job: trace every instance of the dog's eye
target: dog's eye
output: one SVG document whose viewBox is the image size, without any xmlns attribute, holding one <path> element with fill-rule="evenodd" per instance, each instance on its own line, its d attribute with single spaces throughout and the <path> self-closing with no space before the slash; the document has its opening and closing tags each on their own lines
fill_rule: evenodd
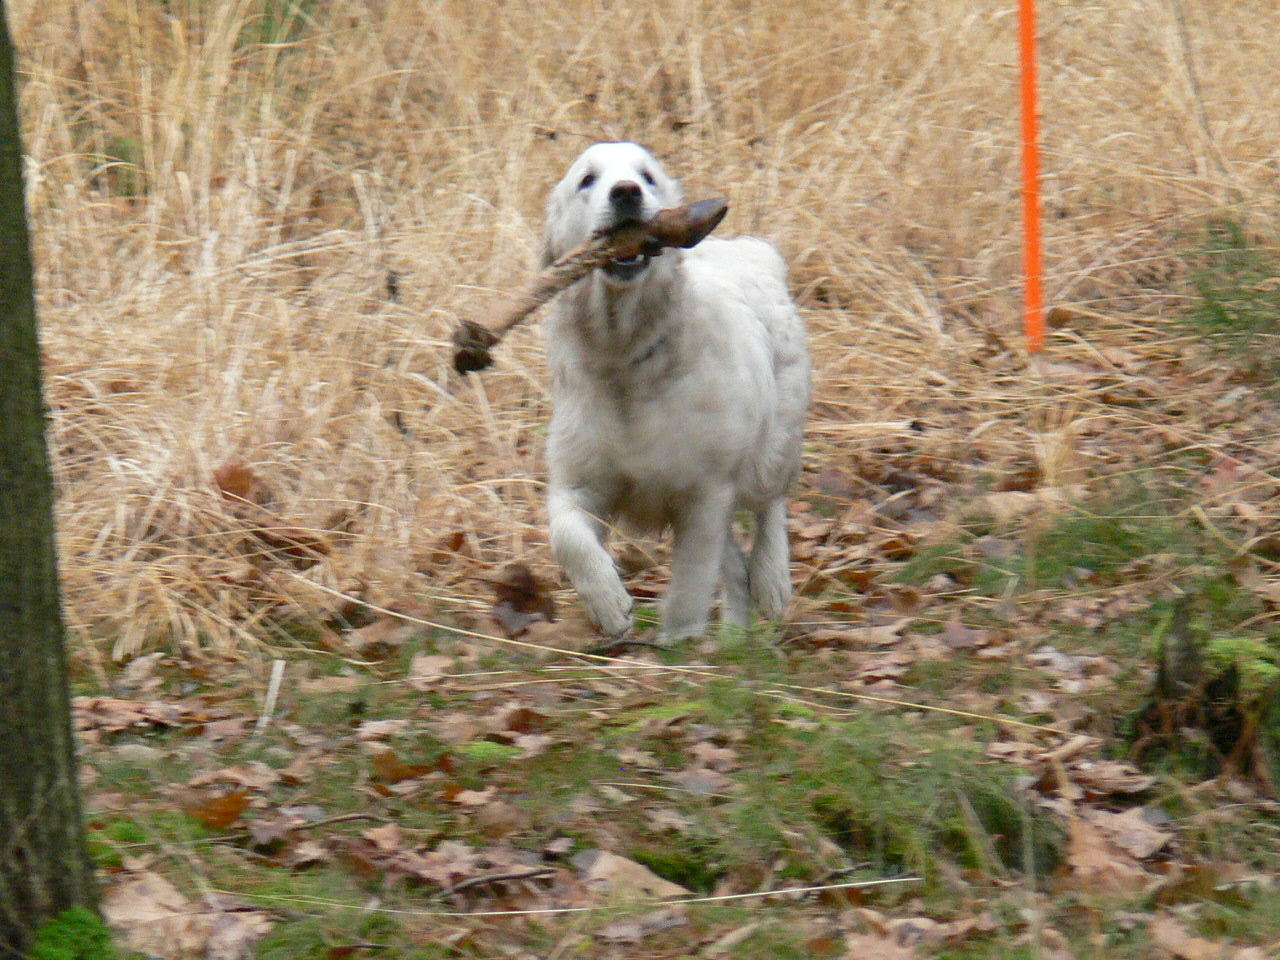
<svg viewBox="0 0 1280 960">
<path fill-rule="evenodd" d="M 655 179 L 652 173 L 648 169 L 642 170 L 642 176 L 646 183 L 651 187 L 656 185 Z"/>
<path fill-rule="evenodd" d="M 589 172 L 584 175 L 579 184 L 578 189 L 583 190 L 587 189 L 595 183 L 597 178 L 594 173 Z"/>
</svg>

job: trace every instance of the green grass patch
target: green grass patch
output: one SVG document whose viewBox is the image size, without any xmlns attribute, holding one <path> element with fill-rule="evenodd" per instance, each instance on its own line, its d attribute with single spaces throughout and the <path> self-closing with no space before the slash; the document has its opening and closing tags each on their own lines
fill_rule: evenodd
<svg viewBox="0 0 1280 960">
<path fill-rule="evenodd" d="M 721 872 L 716 862 L 713 851 L 707 849 L 707 844 L 683 840 L 666 846 L 651 845 L 631 850 L 629 854 L 630 858 L 644 865 L 660 877 L 695 892 L 704 893 L 710 892 Z"/>
<path fill-rule="evenodd" d="M 1196 295 L 1183 320 L 1219 354 L 1230 358 L 1243 374 L 1270 384 L 1280 372 L 1280 252 L 1273 235 L 1256 232 L 1237 220 L 1219 218 L 1207 224 L 1197 250 L 1189 256 L 1192 266 L 1191 282 Z"/>
<path fill-rule="evenodd" d="M 1207 537 L 1179 511 L 1188 495 L 1173 477 L 1154 472 L 1100 489 L 1095 495 L 1056 514 L 1048 514 L 1031 526 L 1023 524 L 993 531 L 987 521 L 974 521 L 959 537 L 922 547 L 896 571 L 896 582 L 922 584 L 943 573 L 974 594 L 993 597 L 1004 596 L 1012 585 L 1018 588 L 1059 588 L 1083 581 L 1101 584 L 1116 583 L 1130 563 L 1158 554 L 1176 554 L 1202 565 L 1222 557 L 1219 545 Z"/>
<path fill-rule="evenodd" d="M 521 754 L 521 749 L 510 745 L 490 741 L 476 740 L 460 744 L 456 749 L 459 756 L 467 760 L 483 765 L 496 765 L 508 762 Z"/>
<path fill-rule="evenodd" d="M 1041 874 L 1056 862 L 1058 835 L 1040 816 L 1026 809 L 1015 796 L 1008 769 L 984 761 L 976 745 L 957 744 L 953 737 L 931 733 L 910 720 L 880 715 L 848 721 L 821 723 L 816 730 L 794 731 L 770 724 L 769 735 L 753 744 L 736 779 L 742 787 L 732 800 L 713 812 L 715 842 L 725 865 L 769 862 L 782 855 L 792 861 L 806 880 L 836 865 L 823 863 L 820 839 L 834 842 L 852 862 L 867 865 L 878 876 L 912 872 L 936 880 L 943 861 L 995 875 L 1019 873 L 1028 865 Z"/>
<path fill-rule="evenodd" d="M 41 926 L 38 930 L 27 956 L 28 960 L 113 960 L 117 955 L 108 929 L 102 919 L 92 911 L 83 907 L 74 907 L 61 913 Z"/>
</svg>

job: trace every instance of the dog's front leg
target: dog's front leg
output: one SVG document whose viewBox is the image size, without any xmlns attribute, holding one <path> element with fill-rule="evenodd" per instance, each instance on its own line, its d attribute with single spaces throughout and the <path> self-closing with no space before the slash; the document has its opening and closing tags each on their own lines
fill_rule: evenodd
<svg viewBox="0 0 1280 960">
<path fill-rule="evenodd" d="M 616 570 L 613 560 L 603 545 L 604 525 L 596 515 L 599 506 L 588 502 L 580 491 L 552 488 L 548 504 L 551 547 L 556 560 L 569 577 L 580 597 L 589 617 L 610 637 L 619 637 L 631 627 L 632 601 Z"/>
<path fill-rule="evenodd" d="M 664 610 L 662 638 L 665 643 L 704 634 L 716 587 L 721 573 L 722 556 L 726 545 L 726 530 L 732 516 L 733 488 L 727 485 L 694 493 L 674 524 L 674 550 L 671 582 Z"/>
</svg>

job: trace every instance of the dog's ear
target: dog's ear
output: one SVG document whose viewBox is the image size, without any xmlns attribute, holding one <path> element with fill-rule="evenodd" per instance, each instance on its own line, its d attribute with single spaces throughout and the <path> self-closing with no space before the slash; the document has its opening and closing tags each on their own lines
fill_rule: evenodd
<svg viewBox="0 0 1280 960">
<path fill-rule="evenodd" d="M 538 265 L 540 270 L 550 266 L 557 259 L 561 252 L 554 236 L 557 226 L 561 222 L 564 203 L 562 195 L 563 181 L 552 190 L 548 198 L 545 213 L 544 229 Z"/>
</svg>

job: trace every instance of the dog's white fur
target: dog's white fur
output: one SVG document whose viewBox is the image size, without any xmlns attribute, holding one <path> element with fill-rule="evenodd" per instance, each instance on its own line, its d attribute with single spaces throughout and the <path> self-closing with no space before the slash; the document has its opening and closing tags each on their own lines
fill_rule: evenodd
<svg viewBox="0 0 1280 960">
<path fill-rule="evenodd" d="M 767 619 L 783 616 L 791 594 L 785 496 L 800 467 L 802 428 L 809 401 L 810 375 L 805 332 L 788 292 L 785 263 L 771 243 L 747 236 L 730 240 L 709 238 L 691 250 L 667 249 L 651 260 L 595 271 L 559 297 L 546 328 L 553 403 L 548 452 L 550 537 L 554 555 L 576 588 L 589 615 L 607 635 L 621 636 L 631 624 L 631 600 L 603 543 L 607 524 L 620 519 L 645 530 L 674 529 L 672 581 L 664 608 L 662 639 L 669 641 L 704 633 L 718 582 L 721 586 L 721 620 L 746 626 L 751 602 Z M 680 186 L 645 149 L 633 143 L 600 143 L 584 151 L 549 195 L 544 258 L 548 263 L 570 251 L 596 230 L 629 218 L 643 219 L 682 202 Z M 749 556 L 740 548 L 732 523 L 737 508 L 755 515 L 755 536 Z"/>
</svg>

